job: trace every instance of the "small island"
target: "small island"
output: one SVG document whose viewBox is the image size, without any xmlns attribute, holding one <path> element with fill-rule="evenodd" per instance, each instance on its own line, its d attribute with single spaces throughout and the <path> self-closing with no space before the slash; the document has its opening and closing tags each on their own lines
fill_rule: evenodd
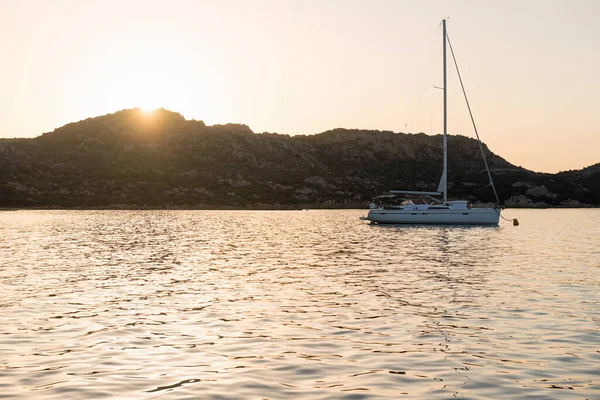
<svg viewBox="0 0 600 400">
<path fill-rule="evenodd" d="M 178 113 L 159 108 L 149 113 L 138 109 L 129 109 L 69 124 L 32 139 L 0 139 L 0 208 L 103 208 L 272 209 L 335 208 L 366 208 L 372 197 L 394 188 L 411 187 L 426 191 L 435 189 L 441 169 L 441 136 L 372 130 L 334 129 L 322 133 L 292 136 L 274 133 L 254 133 L 247 125 L 235 124 L 207 126 L 203 121 L 187 120 Z M 583 169 L 552 174 L 535 172 L 511 164 L 483 145 L 502 204 L 507 207 L 591 207 L 600 205 L 600 163 Z M 495 198 L 482 171 L 484 167 L 476 140 L 460 135 L 449 135 L 448 146 L 452 149 L 448 161 L 451 195 L 477 203 L 490 203 Z"/>
</svg>

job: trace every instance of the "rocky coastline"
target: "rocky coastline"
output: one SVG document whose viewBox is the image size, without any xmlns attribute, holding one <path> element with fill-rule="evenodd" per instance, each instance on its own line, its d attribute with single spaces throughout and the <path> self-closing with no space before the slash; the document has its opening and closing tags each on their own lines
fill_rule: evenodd
<svg viewBox="0 0 600 400">
<path fill-rule="evenodd" d="M 69 124 L 32 139 L 0 139 L 0 208 L 63 209 L 330 209 L 367 208 L 371 198 L 392 189 L 435 190 L 441 169 L 441 136 L 369 130 L 336 129 L 317 134 L 291 136 L 272 133 L 254 133 L 249 127 L 239 124 L 207 126 L 201 121 L 187 120 L 179 114 L 159 109 L 149 116 L 136 108 Z M 600 163 L 580 170 L 551 174 L 534 172 L 512 164 L 483 146 L 502 206 L 509 208 L 580 208 L 600 206 Z M 467 199 L 473 204 L 494 202 L 495 198 L 487 180 L 478 144 L 474 139 L 458 135 L 448 137 L 449 197 Z"/>
</svg>

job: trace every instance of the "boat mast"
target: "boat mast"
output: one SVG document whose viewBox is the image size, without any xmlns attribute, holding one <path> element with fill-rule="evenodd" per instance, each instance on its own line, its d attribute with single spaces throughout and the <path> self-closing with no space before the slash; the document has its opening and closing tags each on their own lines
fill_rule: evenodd
<svg viewBox="0 0 600 400">
<path fill-rule="evenodd" d="M 446 19 L 442 19 L 443 31 L 443 173 L 442 175 L 443 185 L 442 189 L 443 193 L 443 203 L 447 203 L 447 89 L 446 66 Z"/>
</svg>

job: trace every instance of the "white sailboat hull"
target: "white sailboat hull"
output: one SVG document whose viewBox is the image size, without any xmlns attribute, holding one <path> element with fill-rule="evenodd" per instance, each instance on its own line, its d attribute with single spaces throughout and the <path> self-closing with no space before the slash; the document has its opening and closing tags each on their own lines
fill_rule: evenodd
<svg viewBox="0 0 600 400">
<path fill-rule="evenodd" d="M 365 219 L 380 224 L 410 224 L 461 225 L 498 225 L 501 209 L 497 208 L 471 208 L 469 209 L 439 209 L 417 210 L 387 209 L 371 209 Z"/>
</svg>

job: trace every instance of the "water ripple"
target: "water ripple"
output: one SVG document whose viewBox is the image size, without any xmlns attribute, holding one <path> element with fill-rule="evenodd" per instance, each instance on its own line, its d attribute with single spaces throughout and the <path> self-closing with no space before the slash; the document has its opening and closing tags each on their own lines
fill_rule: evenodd
<svg viewBox="0 0 600 400">
<path fill-rule="evenodd" d="M 48 399 L 110 397 L 122 399 L 161 398 L 305 398 L 309 399 L 446 398 L 600 398 L 598 375 L 600 339 L 600 253 L 596 242 L 600 234 L 600 210 L 507 210 L 522 223 L 518 228 L 505 223 L 497 228 L 371 226 L 357 222 L 361 211 L 226 211 L 0 211 L 0 398 Z"/>
</svg>

